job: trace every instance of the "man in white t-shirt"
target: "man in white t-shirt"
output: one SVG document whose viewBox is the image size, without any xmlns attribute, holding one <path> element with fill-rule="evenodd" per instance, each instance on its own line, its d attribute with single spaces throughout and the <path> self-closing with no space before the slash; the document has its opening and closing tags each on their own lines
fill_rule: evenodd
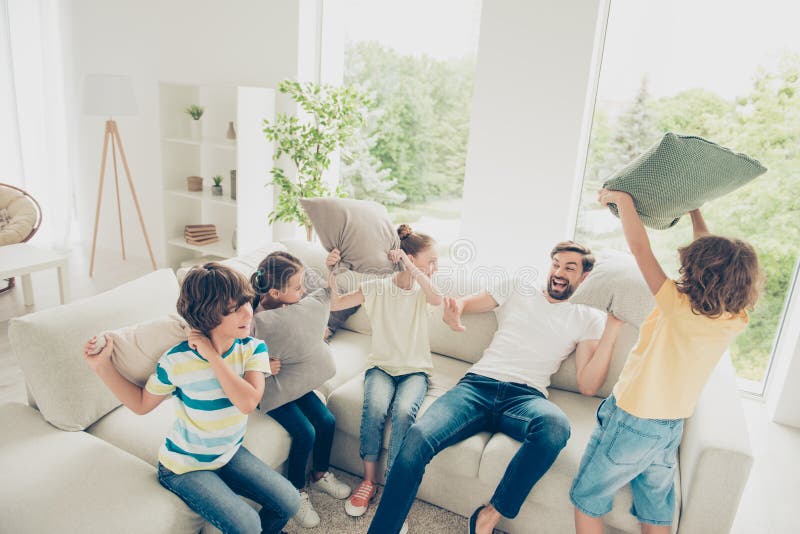
<svg viewBox="0 0 800 534">
<path fill-rule="evenodd" d="M 546 398 L 550 377 L 572 351 L 576 351 L 577 381 L 582 395 L 594 395 L 605 381 L 612 353 L 622 322 L 614 316 L 586 306 L 570 303 L 568 299 L 594 266 L 594 258 L 588 248 L 571 241 L 558 243 L 551 252 L 551 264 L 545 290 L 516 282 L 505 283 L 462 299 L 446 299 L 444 320 L 453 330 L 464 331 L 460 315 L 495 310 L 499 327 L 482 357 L 452 389 L 436 400 L 408 431 L 388 477 L 380 503 L 369 530 L 371 534 L 399 533 L 415 497 L 427 464 L 438 452 L 479 432 L 502 432 L 522 443 L 506 470 L 489 504 L 478 508 L 470 519 L 469 532 L 490 533 L 502 517 L 514 518 L 534 485 L 551 466 L 570 436 L 569 422 L 563 412 Z"/>
</svg>

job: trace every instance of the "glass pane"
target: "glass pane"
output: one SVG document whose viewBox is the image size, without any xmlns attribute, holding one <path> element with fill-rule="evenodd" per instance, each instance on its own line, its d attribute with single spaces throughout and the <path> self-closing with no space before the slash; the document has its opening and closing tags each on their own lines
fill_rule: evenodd
<svg viewBox="0 0 800 534">
<path fill-rule="evenodd" d="M 385 0 L 346 0 L 345 5 L 345 55 L 344 82 L 360 85 L 372 95 L 375 107 L 368 120 L 368 127 L 342 151 L 342 184 L 351 197 L 378 201 L 387 206 L 395 222 L 411 224 L 415 231 L 426 232 L 438 241 L 442 261 L 446 259 L 447 247 L 458 237 L 462 207 L 462 197 L 481 4 L 480 0 L 441 0 L 434 2 L 415 0 L 400 2 Z"/>
<path fill-rule="evenodd" d="M 756 249 L 767 279 L 765 292 L 752 315 L 749 327 L 735 342 L 730 352 L 739 377 L 761 393 L 800 249 L 800 38 L 794 21 L 800 20 L 800 4 L 769 0 L 757 4 L 703 0 L 612 0 L 575 239 L 599 248 L 627 249 L 618 220 L 596 202 L 596 193 L 606 177 L 648 148 L 667 131 L 700 136 L 759 160 L 770 170 L 746 186 L 701 208 L 712 232 L 747 239 Z M 691 240 L 691 223 L 685 216 L 676 227 L 665 231 L 648 231 L 655 251 L 669 276 L 677 277 L 677 248 Z"/>
</svg>

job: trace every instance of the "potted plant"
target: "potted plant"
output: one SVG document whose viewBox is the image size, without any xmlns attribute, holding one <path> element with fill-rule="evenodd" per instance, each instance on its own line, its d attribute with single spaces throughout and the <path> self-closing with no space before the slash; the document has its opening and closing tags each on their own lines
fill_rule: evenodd
<svg viewBox="0 0 800 534">
<path fill-rule="evenodd" d="M 300 199 L 305 198 L 337 196 L 342 197 L 347 195 L 339 186 L 333 192 L 323 180 L 323 172 L 330 167 L 332 153 L 343 145 L 364 122 L 369 101 L 368 96 L 352 86 L 337 87 L 312 83 L 303 84 L 286 80 L 279 84 L 279 91 L 290 96 L 302 110 L 302 117 L 279 114 L 274 122 L 264 121 L 264 132 L 268 140 L 276 142 L 274 160 L 284 156 L 291 162 L 295 175 L 293 180 L 284 169 L 276 165 L 270 170 L 273 178 L 271 183 L 280 189 L 276 208 L 269 215 L 269 223 L 278 221 L 298 223 L 306 229 L 307 239 L 311 241 L 313 229 L 310 220 L 301 207 Z"/>
<path fill-rule="evenodd" d="M 191 138 L 198 140 L 201 138 L 201 129 L 200 120 L 204 112 L 204 108 L 195 104 L 193 104 L 184 109 L 185 113 L 189 115 L 191 119 L 190 122 L 190 128 Z"/>
<path fill-rule="evenodd" d="M 222 175 L 216 175 L 212 177 L 214 184 L 211 189 L 212 191 L 212 195 L 217 196 L 222 196 L 223 190 L 221 185 L 222 179 Z"/>
</svg>

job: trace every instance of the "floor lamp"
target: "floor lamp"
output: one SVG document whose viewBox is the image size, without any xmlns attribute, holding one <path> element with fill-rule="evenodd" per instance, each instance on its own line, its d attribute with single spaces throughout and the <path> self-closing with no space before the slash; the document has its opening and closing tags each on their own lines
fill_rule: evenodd
<svg viewBox="0 0 800 534">
<path fill-rule="evenodd" d="M 85 76 L 83 114 L 108 117 L 105 123 L 105 129 L 93 237 L 89 277 L 93 276 L 99 221 L 109 144 L 113 163 L 122 255 L 124 261 L 126 258 L 121 210 L 117 161 L 117 150 L 125 172 L 149 254 L 153 269 L 157 268 L 136 192 L 119 132 L 114 116 L 137 114 L 137 106 L 131 78 L 127 76 L 100 74 L 90 74 Z"/>
</svg>

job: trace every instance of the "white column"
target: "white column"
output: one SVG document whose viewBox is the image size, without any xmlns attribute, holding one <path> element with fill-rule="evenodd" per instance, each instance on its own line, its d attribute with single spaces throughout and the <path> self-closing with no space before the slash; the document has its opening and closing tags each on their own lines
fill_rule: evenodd
<svg viewBox="0 0 800 534">
<path fill-rule="evenodd" d="M 493 0 L 483 2 L 464 192 L 462 236 L 473 242 L 481 265 L 502 265 L 513 269 L 525 264 L 538 265 L 545 263 L 552 244 L 571 236 L 574 223 L 574 204 L 578 202 L 597 77 L 597 68 L 605 27 L 608 2 L 579 0 Z"/>
</svg>

